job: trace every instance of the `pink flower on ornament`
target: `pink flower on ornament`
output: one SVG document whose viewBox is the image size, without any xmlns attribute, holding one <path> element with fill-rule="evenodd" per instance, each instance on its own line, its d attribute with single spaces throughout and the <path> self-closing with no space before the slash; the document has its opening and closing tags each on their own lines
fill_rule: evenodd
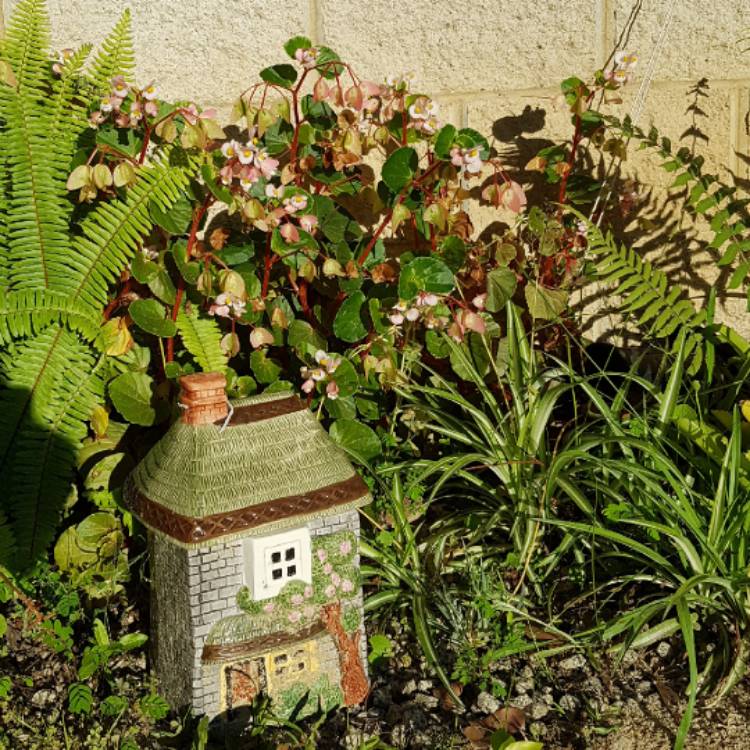
<svg viewBox="0 0 750 750">
<path fill-rule="evenodd" d="M 326 575 L 330 575 L 332 573 L 333 569 L 331 563 L 326 563 L 323 568 L 323 570 Z"/>
<path fill-rule="evenodd" d="M 341 584 L 341 588 L 344 593 L 349 593 L 353 591 L 354 587 L 352 581 L 348 579 L 344 579 Z"/>
<path fill-rule="evenodd" d="M 304 592 L 304 598 L 308 598 L 312 597 L 313 593 L 313 588 L 309 585 L 305 587 Z"/>
<path fill-rule="evenodd" d="M 325 596 L 330 599 L 331 598 L 335 595 L 336 591 L 336 587 L 335 586 L 331 584 L 326 587 L 324 591 Z"/>
<path fill-rule="evenodd" d="M 320 562 L 322 563 L 326 561 L 327 557 L 327 551 L 323 549 L 319 549 L 318 551 L 317 549 L 317 556 Z"/>
<path fill-rule="evenodd" d="M 348 555 L 352 550 L 352 545 L 349 540 L 345 540 L 341 542 L 339 549 L 342 555 Z"/>
<path fill-rule="evenodd" d="M 297 611 L 293 611 L 289 613 L 288 618 L 289 622 L 294 623 L 295 623 L 299 622 L 302 616 L 301 612 Z"/>
<path fill-rule="evenodd" d="M 331 582 L 332 582 L 334 586 L 338 586 L 341 582 L 341 578 L 340 575 L 335 572 L 334 571 L 331 575 Z"/>
<path fill-rule="evenodd" d="M 263 611 L 267 614 L 272 614 L 275 609 L 275 605 L 272 601 L 268 603 L 263 606 Z"/>
<path fill-rule="evenodd" d="M 303 603 L 304 599 L 304 597 L 300 594 L 296 594 L 291 597 L 291 603 L 296 606 L 298 606 Z"/>
</svg>

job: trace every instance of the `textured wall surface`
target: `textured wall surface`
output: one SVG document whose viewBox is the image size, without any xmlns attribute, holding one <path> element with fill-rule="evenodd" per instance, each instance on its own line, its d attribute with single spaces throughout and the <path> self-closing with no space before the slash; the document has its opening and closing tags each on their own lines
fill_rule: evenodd
<svg viewBox="0 0 750 750">
<path fill-rule="evenodd" d="M 414 71 L 414 88 L 433 95 L 444 105 L 443 114 L 455 122 L 489 132 L 512 168 L 553 138 L 570 137 L 569 115 L 557 100 L 559 81 L 572 74 L 585 78 L 606 61 L 615 45 L 639 53 L 641 64 L 616 114 L 628 114 L 652 52 L 659 48 L 651 86 L 640 117 L 641 126 L 656 125 L 677 144 L 685 145 L 704 155 L 709 169 L 722 171 L 726 178 L 750 179 L 748 104 L 750 97 L 750 55 L 741 39 L 750 31 L 750 5 L 744 0 L 718 0 L 711 4 L 688 0 L 570 0 L 551 2 L 520 0 L 204 0 L 180 3 L 176 0 L 49 0 L 55 44 L 60 47 L 101 40 L 124 8 L 132 9 L 140 83 L 155 79 L 165 98 L 187 98 L 228 111 L 235 97 L 255 81 L 259 68 L 286 59 L 280 45 L 290 36 L 304 32 L 316 43 L 327 44 L 347 59 L 364 78 L 378 79 L 391 72 Z M 697 268 L 692 256 L 700 250 L 687 227 L 670 225 L 668 230 L 683 233 L 682 252 L 664 260 L 673 279 L 694 284 L 698 293 L 716 272 L 709 261 Z M 648 197 L 657 219 L 663 205 L 663 189 L 669 180 L 655 159 L 633 158 L 627 168 L 645 184 L 658 189 Z M 671 7 L 675 16 L 668 38 L 659 40 Z M 635 7 L 640 12 L 628 32 L 628 18 Z M 15 0 L 2 0 L 7 19 Z M 706 78 L 700 94 L 690 93 L 698 81 Z M 725 307 L 725 318 L 733 315 L 731 299 Z"/>
</svg>

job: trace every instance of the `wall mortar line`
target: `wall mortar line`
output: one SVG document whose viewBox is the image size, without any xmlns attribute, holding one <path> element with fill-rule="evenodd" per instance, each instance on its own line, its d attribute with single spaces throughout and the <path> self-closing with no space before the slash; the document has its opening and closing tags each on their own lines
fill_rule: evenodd
<svg viewBox="0 0 750 750">
<path fill-rule="evenodd" d="M 596 17 L 597 44 L 596 53 L 596 63 L 598 67 L 603 67 L 614 47 L 615 41 L 615 15 L 614 0 L 599 0 Z"/>
<path fill-rule="evenodd" d="M 325 37 L 322 25 L 321 13 L 318 4 L 318 0 L 308 0 L 308 34 L 314 46 L 320 45 L 325 43 Z"/>
</svg>

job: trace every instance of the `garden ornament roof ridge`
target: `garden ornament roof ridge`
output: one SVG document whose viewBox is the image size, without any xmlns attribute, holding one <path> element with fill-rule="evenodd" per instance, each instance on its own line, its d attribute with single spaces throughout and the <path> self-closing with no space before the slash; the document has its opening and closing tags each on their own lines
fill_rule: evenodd
<svg viewBox="0 0 750 750">
<path fill-rule="evenodd" d="M 180 400 L 188 408 L 132 472 L 125 485 L 125 501 L 146 526 L 186 544 L 197 544 L 265 525 L 288 525 L 293 518 L 338 512 L 344 507 L 357 507 L 370 501 L 369 491 L 341 448 L 332 441 L 319 421 L 292 391 L 265 393 L 231 402 L 232 411 L 227 422 L 227 399 L 216 377 L 190 378 L 187 390 L 184 383 Z M 200 388 L 202 382 L 210 392 L 205 398 Z M 198 407 L 198 419 L 190 412 Z"/>
</svg>

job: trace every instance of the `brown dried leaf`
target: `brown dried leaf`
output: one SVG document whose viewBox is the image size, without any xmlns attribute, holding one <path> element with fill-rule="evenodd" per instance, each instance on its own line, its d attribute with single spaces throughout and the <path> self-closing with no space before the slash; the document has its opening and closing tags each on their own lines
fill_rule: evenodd
<svg viewBox="0 0 750 750">
<path fill-rule="evenodd" d="M 478 724 L 470 724 L 462 729 L 462 732 L 467 739 L 472 742 L 477 742 L 481 741 L 486 737 L 488 730 L 484 727 Z"/>
<path fill-rule="evenodd" d="M 382 263 L 373 267 L 371 271 L 371 277 L 373 282 L 377 284 L 383 283 L 387 283 L 395 281 L 397 275 L 395 269 L 388 263 Z"/>
<path fill-rule="evenodd" d="M 508 706 L 500 708 L 491 715 L 497 723 L 494 729 L 502 729 L 511 734 L 516 734 L 524 730 L 526 722 L 524 712 L 520 709 Z"/>
<path fill-rule="evenodd" d="M 220 251 L 225 245 L 229 237 L 230 233 L 225 227 L 219 227 L 212 231 L 209 238 L 209 245 L 216 251 Z"/>
</svg>

